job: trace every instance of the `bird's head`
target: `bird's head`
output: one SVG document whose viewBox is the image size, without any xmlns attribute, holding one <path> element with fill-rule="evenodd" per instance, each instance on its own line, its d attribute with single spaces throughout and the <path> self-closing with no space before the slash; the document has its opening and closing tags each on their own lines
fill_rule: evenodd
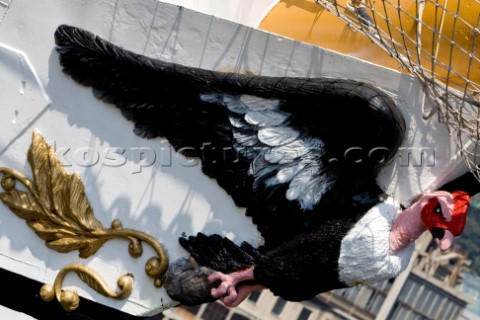
<svg viewBox="0 0 480 320">
<path fill-rule="evenodd" d="M 431 233 L 437 244 L 441 250 L 446 250 L 453 244 L 453 238 L 460 235 L 464 228 L 468 209 L 470 205 L 470 196 L 466 193 L 462 191 L 455 191 L 451 194 L 446 192 L 430 194 L 424 196 L 426 203 L 423 207 L 421 213 L 421 218 L 425 226 Z"/>
</svg>

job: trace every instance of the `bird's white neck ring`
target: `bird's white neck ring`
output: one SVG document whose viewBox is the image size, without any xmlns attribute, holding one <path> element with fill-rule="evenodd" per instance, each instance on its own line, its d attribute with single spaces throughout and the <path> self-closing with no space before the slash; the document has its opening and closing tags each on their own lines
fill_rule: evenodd
<svg viewBox="0 0 480 320">
<path fill-rule="evenodd" d="M 401 206 L 390 197 L 388 197 L 369 210 L 355 225 L 342 240 L 340 255 L 338 263 L 339 271 L 339 279 L 346 284 L 350 286 L 363 283 L 371 283 L 392 278 L 396 276 L 407 267 L 414 249 L 414 242 L 397 252 L 393 252 L 390 248 L 390 243 L 389 239 L 391 230 L 394 222 L 401 211 Z"/>
</svg>

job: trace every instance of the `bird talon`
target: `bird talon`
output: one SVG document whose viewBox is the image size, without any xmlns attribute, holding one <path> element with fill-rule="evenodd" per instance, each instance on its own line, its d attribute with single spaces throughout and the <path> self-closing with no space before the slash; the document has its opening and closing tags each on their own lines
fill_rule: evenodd
<svg viewBox="0 0 480 320">
<path fill-rule="evenodd" d="M 216 281 L 225 282 L 228 280 L 228 276 L 221 272 L 215 272 L 208 276 L 208 282 L 212 284 L 216 282 Z"/>
<path fill-rule="evenodd" d="M 226 286 L 219 286 L 219 287 L 211 289 L 211 293 L 212 297 L 217 298 L 223 297 L 223 296 L 227 295 L 228 289 L 228 287 Z"/>
<path fill-rule="evenodd" d="M 235 288 L 232 286 L 231 285 L 228 289 L 226 294 L 220 300 L 227 306 L 229 306 L 235 303 L 237 297 L 237 293 Z"/>
<path fill-rule="evenodd" d="M 217 298 L 227 297 L 232 293 L 232 289 L 233 287 L 233 292 L 235 291 L 232 278 L 229 276 L 223 273 L 219 272 L 215 272 L 208 277 L 208 281 L 210 284 L 214 284 L 216 282 L 221 282 L 216 287 L 211 289 L 211 293 L 212 297 Z"/>
</svg>

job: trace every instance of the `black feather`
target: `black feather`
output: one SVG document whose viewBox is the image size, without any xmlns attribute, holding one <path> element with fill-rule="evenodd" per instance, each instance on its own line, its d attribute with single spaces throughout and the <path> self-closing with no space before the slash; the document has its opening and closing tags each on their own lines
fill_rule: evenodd
<svg viewBox="0 0 480 320">
<path fill-rule="evenodd" d="M 254 264 L 254 258 L 247 252 L 227 238 L 216 234 L 208 236 L 202 233 L 198 233 L 195 237 L 191 236 L 187 238 L 180 238 L 179 241 L 182 246 L 186 249 L 199 264 L 204 265 L 212 269 L 223 272 L 229 272 L 233 270 L 242 270 Z"/>
</svg>

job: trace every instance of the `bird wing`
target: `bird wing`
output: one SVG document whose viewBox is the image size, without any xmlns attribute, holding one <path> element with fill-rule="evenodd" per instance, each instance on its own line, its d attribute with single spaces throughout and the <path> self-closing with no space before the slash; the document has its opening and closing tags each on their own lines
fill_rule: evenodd
<svg viewBox="0 0 480 320">
<path fill-rule="evenodd" d="M 355 196 L 374 180 L 379 169 L 393 156 L 403 137 L 404 123 L 392 100 L 379 90 L 363 83 L 342 79 L 270 77 L 218 72 L 184 66 L 153 59 L 123 49 L 79 28 L 63 25 L 56 30 L 55 39 L 63 71 L 80 84 L 91 87 L 98 98 L 119 108 L 124 116 L 135 123 L 135 133 L 145 138 L 166 137 L 177 151 L 187 156 L 201 158 L 203 172 L 214 179 L 230 194 L 237 205 L 245 207 L 264 236 L 278 239 L 311 227 L 311 219 L 318 220 L 318 207 L 328 193 L 334 194 L 336 198 Z M 344 154 L 351 145 L 368 153 L 368 157 L 361 161 L 352 161 Z M 387 150 L 379 159 L 371 157 L 371 151 L 379 146 Z"/>
</svg>

